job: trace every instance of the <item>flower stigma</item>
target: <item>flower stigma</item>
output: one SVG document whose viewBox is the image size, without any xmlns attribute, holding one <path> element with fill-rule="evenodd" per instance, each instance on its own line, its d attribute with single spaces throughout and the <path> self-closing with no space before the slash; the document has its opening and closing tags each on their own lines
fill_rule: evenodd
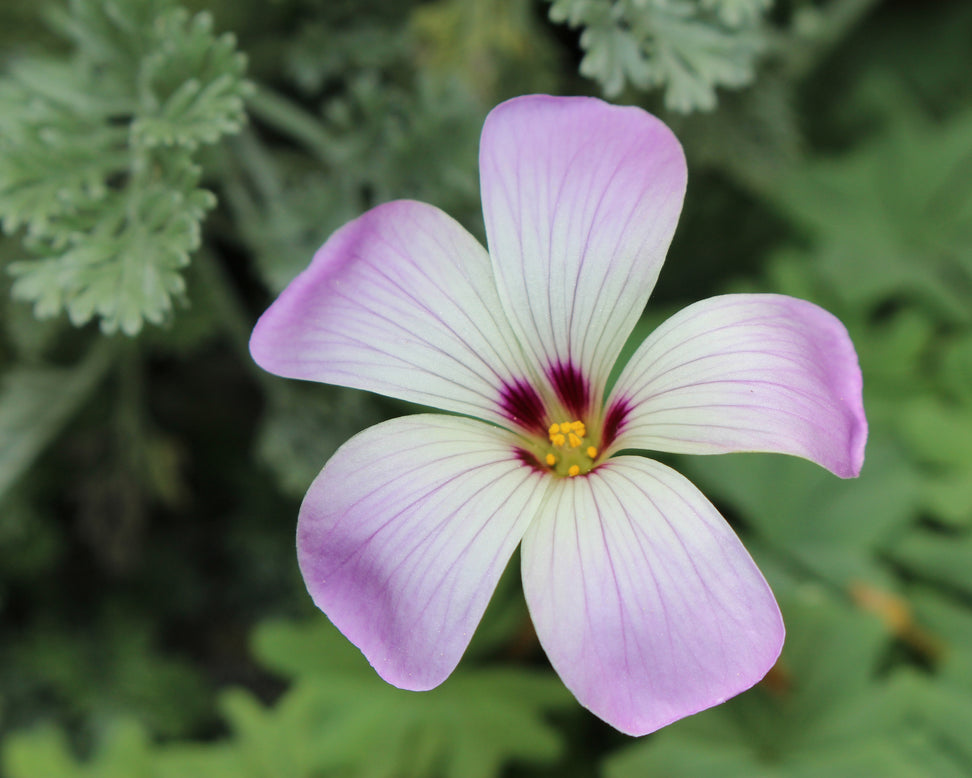
<svg viewBox="0 0 972 778">
<path fill-rule="evenodd" d="M 586 426 L 583 421 L 575 420 L 551 424 L 548 430 L 548 445 L 544 460 L 554 473 L 562 477 L 573 477 L 588 473 L 593 467 L 598 455 L 598 450 L 587 438 Z"/>
</svg>

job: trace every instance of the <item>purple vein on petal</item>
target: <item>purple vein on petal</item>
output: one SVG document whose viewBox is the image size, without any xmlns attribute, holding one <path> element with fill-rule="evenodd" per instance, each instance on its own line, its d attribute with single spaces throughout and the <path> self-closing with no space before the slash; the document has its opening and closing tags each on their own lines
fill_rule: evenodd
<svg viewBox="0 0 972 778">
<path fill-rule="evenodd" d="M 567 412 L 575 418 L 582 419 L 587 416 L 590 410 L 590 388 L 588 382 L 580 370 L 571 362 L 558 361 L 548 369 L 547 374 L 557 396 Z"/>
<path fill-rule="evenodd" d="M 433 553 L 433 545 L 428 541 L 443 532 L 447 532 L 454 517 L 465 509 L 473 510 L 480 497 L 486 494 L 508 475 L 504 474 L 485 482 L 458 505 L 453 513 L 444 517 L 437 523 L 428 527 L 421 542 L 403 556 L 398 565 L 388 571 L 387 575 L 390 580 L 399 578 L 398 573 L 407 569 L 407 575 L 401 577 L 407 579 L 413 577 L 417 571 L 425 570 L 435 561 L 428 556 Z M 442 576 L 429 592 L 434 594 L 451 582 L 455 571 L 455 562 L 444 569 Z M 484 522 L 469 538 L 462 550 L 460 557 L 464 556 L 477 542 L 485 531 L 488 522 Z M 519 491 L 522 486 L 535 477 L 528 473 L 510 490 L 511 495 Z M 503 510 L 510 501 L 511 497 L 507 497 L 496 506 L 497 513 Z M 510 537 L 516 528 L 511 527 L 504 537 Z M 542 486 L 535 480 L 532 492 Z M 428 602 L 419 613 L 423 613 L 432 601 Z M 498 548 L 492 559 L 496 559 L 500 552 Z"/>
<path fill-rule="evenodd" d="M 532 453 L 524 449 L 517 447 L 515 450 L 515 456 L 522 464 L 537 472 L 541 473 L 548 472 L 547 469 L 542 466 L 536 456 Z"/>
<path fill-rule="evenodd" d="M 601 445 L 602 450 L 607 450 L 623 430 L 626 425 L 630 410 L 630 401 L 625 397 L 618 397 L 612 401 L 607 410 L 603 426 Z"/>
<path fill-rule="evenodd" d="M 504 383 L 500 391 L 500 407 L 507 418 L 517 426 L 529 432 L 542 434 L 546 432 L 547 424 L 547 414 L 545 404 L 532 384 L 523 379 L 515 379 Z"/>
</svg>

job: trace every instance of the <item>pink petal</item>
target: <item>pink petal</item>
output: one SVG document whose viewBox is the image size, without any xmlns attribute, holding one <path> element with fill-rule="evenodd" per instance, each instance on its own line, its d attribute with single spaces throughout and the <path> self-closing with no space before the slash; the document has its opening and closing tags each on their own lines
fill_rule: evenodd
<svg viewBox="0 0 972 778">
<path fill-rule="evenodd" d="M 674 231 L 686 186 L 686 165 L 679 142 L 664 124 L 639 108 L 614 106 L 596 99 L 528 96 L 507 101 L 490 112 L 483 129 L 480 151 L 481 188 L 488 242 L 504 305 L 519 334 L 543 369 L 570 368 L 591 380 L 597 393 L 644 307 L 659 272 Z"/>
<path fill-rule="evenodd" d="M 499 302 L 487 253 L 469 233 L 451 217 L 430 205 L 409 201 L 396 201 L 375 208 L 336 231 L 316 254 L 311 265 L 292 282 L 258 321 L 250 342 L 251 355 L 262 368 L 279 375 L 348 386 L 497 421 L 507 420 L 498 405 L 502 388 L 527 375 L 518 361 L 519 349 Z"/>
<path fill-rule="evenodd" d="M 717 511 L 694 486 L 676 472 L 650 459 L 626 456 L 611 459 L 588 476 L 562 480 L 523 539 L 522 553 L 524 590 L 537 633 L 554 668 L 582 704 L 617 729 L 632 735 L 644 735 L 673 721 L 719 703 L 757 683 L 774 663 L 783 644 L 784 628 L 773 595 L 749 555 Z"/>
<path fill-rule="evenodd" d="M 752 451 L 786 453 L 810 459 L 842 477 L 856 476 L 862 466 L 867 429 L 862 400 L 862 380 L 856 354 L 845 328 L 833 315 L 808 302 L 785 296 L 739 294 L 705 299 L 677 313 L 648 337 L 625 368 L 613 392 L 609 407 L 626 410 L 614 447 L 700 454 Z"/>
<path fill-rule="evenodd" d="M 472 419 L 424 414 L 388 421 L 356 435 L 337 452 L 311 486 L 300 509 L 297 540 L 300 569 L 314 602 L 361 651 L 386 681 L 402 688 L 424 691 L 441 683 L 454 670 L 484 611 L 498 579 L 536 510 L 547 479 L 518 460 L 511 434 Z"/>
</svg>

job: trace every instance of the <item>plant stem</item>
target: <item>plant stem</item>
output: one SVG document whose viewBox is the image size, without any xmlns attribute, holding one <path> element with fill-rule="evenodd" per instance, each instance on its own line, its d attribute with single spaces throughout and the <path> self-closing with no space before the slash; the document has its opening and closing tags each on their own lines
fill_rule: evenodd
<svg viewBox="0 0 972 778">
<path fill-rule="evenodd" d="M 333 162 L 333 141 L 319 120 L 296 103 L 263 86 L 259 86 L 248 102 L 249 109 L 256 117 L 282 133 L 287 135 L 303 144 L 317 159 L 330 166 Z"/>
</svg>

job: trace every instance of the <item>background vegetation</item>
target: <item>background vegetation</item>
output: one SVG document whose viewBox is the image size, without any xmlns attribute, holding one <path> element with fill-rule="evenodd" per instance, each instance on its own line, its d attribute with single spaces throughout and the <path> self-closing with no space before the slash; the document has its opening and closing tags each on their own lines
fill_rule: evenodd
<svg viewBox="0 0 972 778">
<path fill-rule="evenodd" d="M 972 774 L 972 83 L 972 5 L 961 0 L 407 0 L 9 0 L 0 9 L 0 447 L 0 770 L 7 778 L 489 778 L 493 776 L 715 777 L 966 776 Z M 487 110 L 506 97 L 533 91 L 601 95 L 658 112 L 684 141 L 691 170 L 685 212 L 643 330 L 687 302 L 729 290 L 780 291 L 817 301 L 846 322 L 861 356 L 871 436 L 862 477 L 845 483 L 801 460 L 751 454 L 675 461 L 720 507 L 746 541 L 780 599 L 789 632 L 782 659 L 762 684 L 731 702 L 638 741 L 621 736 L 581 709 L 551 672 L 531 632 L 516 573 L 506 575 L 459 671 L 437 691 L 417 695 L 389 688 L 311 606 L 297 573 L 292 542 L 299 498 L 330 452 L 363 426 L 410 410 L 390 400 L 265 376 L 249 360 L 245 345 L 254 320 L 333 229 L 377 202 L 405 196 L 435 203 L 482 236 L 476 164 L 479 129 Z"/>
</svg>

